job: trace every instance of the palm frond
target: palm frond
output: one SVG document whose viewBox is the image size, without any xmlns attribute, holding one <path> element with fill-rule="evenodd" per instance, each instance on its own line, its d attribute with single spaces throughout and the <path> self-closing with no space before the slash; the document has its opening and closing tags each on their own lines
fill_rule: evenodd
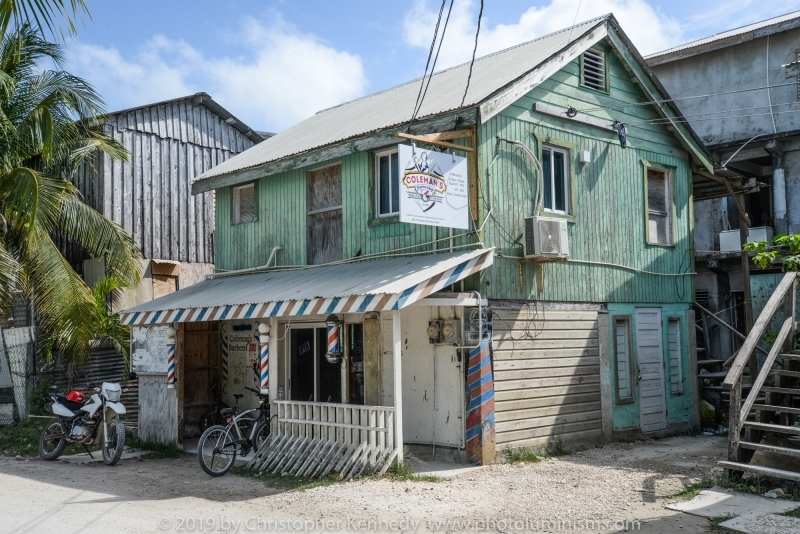
<svg viewBox="0 0 800 534">
<path fill-rule="evenodd" d="M 108 274 L 116 277 L 125 284 L 134 285 L 138 283 L 141 277 L 141 265 L 138 260 L 142 257 L 132 237 L 120 226 L 109 220 L 74 196 L 63 198 L 61 213 L 57 226 L 63 234 L 68 235 L 81 244 L 92 256 L 105 258 L 106 270 Z"/>
<path fill-rule="evenodd" d="M 63 23 L 66 27 L 68 35 L 75 35 L 77 31 L 77 23 L 83 23 L 84 15 L 91 18 L 88 8 L 84 0 L 0 0 L 0 34 L 4 35 L 13 27 L 18 28 L 29 23 L 35 27 L 40 34 L 50 33 L 55 37 L 64 40 L 64 30 L 58 22 L 58 17 L 63 17 Z"/>
</svg>

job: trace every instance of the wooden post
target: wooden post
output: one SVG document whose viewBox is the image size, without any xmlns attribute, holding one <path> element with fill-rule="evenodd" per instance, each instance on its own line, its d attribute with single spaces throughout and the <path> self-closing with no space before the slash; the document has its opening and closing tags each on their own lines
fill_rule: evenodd
<svg viewBox="0 0 800 534">
<path fill-rule="evenodd" d="M 700 428 L 701 423 L 699 409 L 700 401 L 699 388 L 697 347 L 695 311 L 692 309 L 686 310 L 686 319 L 688 339 L 688 354 L 690 374 L 690 389 L 692 410 L 691 421 L 693 428 Z"/>
<path fill-rule="evenodd" d="M 614 393 L 614 385 L 615 381 L 613 361 L 611 355 L 611 330 L 609 314 L 601 311 L 598 315 L 599 348 L 600 364 L 601 414 L 601 426 L 604 438 L 606 442 L 611 442 L 613 438 L 613 406 L 615 398 Z"/>
<path fill-rule="evenodd" d="M 393 387 L 395 411 L 395 434 L 394 438 L 398 453 L 397 456 L 398 463 L 403 463 L 403 428 L 402 405 L 402 369 L 401 365 L 402 345 L 401 311 L 393 311 L 392 334 L 393 360 Z"/>
<path fill-rule="evenodd" d="M 748 242 L 749 230 L 748 222 L 746 214 L 743 210 L 744 202 L 744 197 L 741 193 L 737 195 L 737 206 L 739 209 L 740 241 L 741 247 L 741 263 L 743 286 L 744 301 L 743 305 L 745 313 L 745 335 L 749 334 L 753 326 L 752 299 L 750 281 L 750 262 L 748 253 L 744 249 L 744 245 Z M 755 352 L 752 352 L 749 361 L 749 365 L 751 380 L 757 376 L 758 372 L 757 358 Z"/>
<path fill-rule="evenodd" d="M 729 420 L 729 441 L 728 460 L 734 462 L 739 462 L 740 425 L 741 395 L 741 389 L 742 381 L 740 377 L 730 391 Z"/>
</svg>

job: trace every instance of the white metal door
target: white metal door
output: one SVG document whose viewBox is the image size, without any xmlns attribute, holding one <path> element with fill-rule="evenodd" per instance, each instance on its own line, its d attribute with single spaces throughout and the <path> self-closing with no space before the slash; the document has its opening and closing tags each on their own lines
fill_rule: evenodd
<svg viewBox="0 0 800 534">
<path fill-rule="evenodd" d="M 661 308 L 656 308 L 636 309 L 636 326 L 637 338 L 640 421 L 641 430 L 645 433 L 667 429 L 664 377 L 664 358 Z"/>
</svg>

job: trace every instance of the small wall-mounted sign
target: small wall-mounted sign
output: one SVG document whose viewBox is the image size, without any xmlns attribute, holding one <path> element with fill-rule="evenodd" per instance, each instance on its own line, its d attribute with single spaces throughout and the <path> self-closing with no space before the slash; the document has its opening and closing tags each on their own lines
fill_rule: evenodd
<svg viewBox="0 0 800 534">
<path fill-rule="evenodd" d="M 425 150 L 407 145 L 398 145 L 398 155 L 401 168 L 400 199 L 400 222 L 465 229 L 469 229 L 468 169 L 467 158 L 456 156 L 449 153 Z"/>
<path fill-rule="evenodd" d="M 139 373 L 167 373 L 167 332 L 168 326 L 149 326 L 145 327 L 131 327 L 131 370 Z"/>
</svg>

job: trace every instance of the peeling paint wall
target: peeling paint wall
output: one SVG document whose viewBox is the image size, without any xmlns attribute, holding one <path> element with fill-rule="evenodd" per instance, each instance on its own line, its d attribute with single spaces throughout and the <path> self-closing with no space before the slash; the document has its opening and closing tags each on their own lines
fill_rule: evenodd
<svg viewBox="0 0 800 534">
<path fill-rule="evenodd" d="M 688 327 L 686 315 L 689 306 L 682 304 L 666 304 L 659 306 L 643 303 L 641 304 L 609 304 L 609 339 L 613 339 L 613 331 L 614 317 L 620 315 L 628 315 L 632 317 L 631 324 L 633 344 L 634 378 L 638 367 L 638 361 L 636 352 L 637 342 L 635 317 L 637 308 L 648 307 L 646 308 L 660 307 L 662 311 L 662 326 L 665 397 L 667 409 L 667 424 L 690 421 L 692 412 L 691 388 Z M 670 318 L 680 318 L 680 333 L 681 367 L 683 390 L 682 395 L 673 395 L 670 390 L 670 380 L 668 322 Z M 635 392 L 633 404 L 617 404 L 615 395 L 612 395 L 614 430 L 635 429 L 640 427 L 640 411 L 638 382 L 634 381 Z M 602 370 L 604 374 L 613 376 L 613 371 L 616 360 L 612 341 L 610 367 Z M 616 381 L 612 379 L 612 391 L 616 392 Z"/>
</svg>

